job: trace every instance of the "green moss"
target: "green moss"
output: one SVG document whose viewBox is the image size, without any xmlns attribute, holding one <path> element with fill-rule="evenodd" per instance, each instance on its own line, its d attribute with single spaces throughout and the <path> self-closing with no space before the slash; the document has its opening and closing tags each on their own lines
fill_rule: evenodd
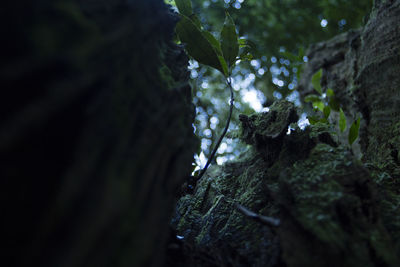
<svg viewBox="0 0 400 267">
<path fill-rule="evenodd" d="M 383 226 L 374 219 L 378 212 L 374 191 L 368 185 L 368 174 L 358 162 L 353 160 L 351 153 L 344 148 L 340 147 L 335 148 L 329 145 L 321 143 L 315 146 L 306 160 L 297 162 L 285 173 L 289 175 L 279 178 L 287 192 L 285 204 L 290 199 L 291 206 L 286 208 L 292 217 L 298 223 L 315 238 L 315 242 L 326 249 L 331 255 L 349 255 L 344 257 L 348 260 L 344 266 L 370 266 L 375 259 L 371 258 L 369 247 L 373 247 L 379 259 L 392 265 L 397 260 L 387 233 Z M 285 242 L 291 242 L 299 237 L 291 236 Z"/>
<path fill-rule="evenodd" d="M 265 232 L 266 227 L 249 219 L 234 209 L 234 200 L 255 212 L 263 215 L 280 217 L 284 225 L 277 229 L 284 260 L 289 265 L 308 266 L 312 257 L 314 266 L 322 266 L 336 263 L 341 266 L 377 266 L 383 264 L 394 267 L 397 262 L 392 241 L 387 232 L 384 224 L 379 219 L 380 208 L 377 193 L 370 179 L 368 172 L 346 147 L 339 146 L 334 140 L 332 128 L 325 124 L 317 124 L 308 128 L 304 131 L 296 130 L 289 135 L 283 135 L 279 138 L 269 138 L 274 145 L 270 147 L 268 142 L 260 143 L 256 136 L 271 133 L 264 121 L 272 121 L 273 116 L 271 112 L 241 118 L 247 137 L 251 136 L 256 153 L 251 153 L 237 161 L 220 168 L 215 168 L 200 181 L 195 193 L 191 198 L 193 210 L 186 209 L 192 215 L 185 215 L 185 223 L 180 225 L 180 232 L 193 227 L 194 210 L 198 211 L 196 219 L 199 227 L 192 232 L 196 247 L 217 249 L 217 240 L 231 245 L 230 249 L 239 255 L 243 253 L 256 255 L 252 264 L 266 265 L 259 259 L 272 248 L 264 242 L 273 240 L 274 236 L 271 232 Z M 386 197 L 386 211 L 393 213 L 398 208 L 393 198 Z M 269 162 L 265 155 L 271 147 L 277 151 L 276 157 Z M 268 148 L 258 147 L 261 143 Z M 258 252 L 253 248 L 261 248 Z M 393 228 L 398 229 L 394 222 Z M 388 218 L 394 218 L 392 214 Z"/>
</svg>

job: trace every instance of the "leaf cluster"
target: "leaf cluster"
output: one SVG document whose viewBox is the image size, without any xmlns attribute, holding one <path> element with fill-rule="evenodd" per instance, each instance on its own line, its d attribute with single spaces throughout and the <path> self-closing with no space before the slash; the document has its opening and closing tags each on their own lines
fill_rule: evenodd
<svg viewBox="0 0 400 267">
<path fill-rule="evenodd" d="M 206 21 L 205 27 L 214 30 L 219 28 L 221 24 L 220 20 L 227 8 L 232 17 L 238 25 L 239 36 L 243 36 L 257 44 L 257 50 L 263 52 L 258 54 L 252 53 L 253 59 L 259 60 L 259 64 L 255 66 L 245 62 L 240 65 L 246 68 L 242 76 L 248 75 L 248 71 L 256 74 L 255 85 L 267 97 L 268 103 L 272 103 L 277 93 L 283 98 L 292 93 L 300 74 L 304 53 L 302 49 L 310 44 L 326 40 L 342 32 L 361 26 L 363 17 L 370 9 L 373 0 L 323 0 L 319 1 L 307 0 L 247 0 L 243 1 L 233 0 L 227 1 L 193 0 L 193 10 L 203 10 L 207 7 L 206 11 L 201 12 L 201 19 Z M 300 58 L 292 59 L 280 54 L 280 51 L 296 54 Z M 281 87 L 272 81 L 278 79 L 284 82 Z M 323 28 L 321 23 L 323 19 L 329 23 Z M 269 71 L 271 67 L 282 70 L 274 72 Z M 263 69 L 262 74 L 257 74 L 258 69 Z M 285 61 L 280 59 L 289 59 L 290 65 Z M 284 67 L 288 71 L 282 71 Z M 273 57 L 277 59 L 272 62 Z"/>
<path fill-rule="evenodd" d="M 221 72 L 225 77 L 229 77 L 233 66 L 235 65 L 239 51 L 239 41 L 234 22 L 228 12 L 226 14 L 225 21 L 220 36 L 220 41 L 209 31 L 205 30 L 197 16 L 193 12 L 191 2 L 190 0 L 174 0 L 180 13 L 181 18 L 176 27 L 177 34 L 181 42 L 185 44 L 185 48 L 190 56 L 200 63 L 214 68 Z"/>
<path fill-rule="evenodd" d="M 315 111 L 319 113 L 317 116 L 308 116 L 308 119 L 311 125 L 318 123 L 330 124 L 329 119 L 328 121 L 331 111 L 339 112 L 339 128 L 342 133 L 346 130 L 347 124 L 346 117 L 343 110 L 332 89 L 327 89 L 325 95 L 322 91 L 321 82 L 322 73 L 322 69 L 321 69 L 313 75 L 312 80 L 312 84 L 315 91 L 319 94 L 311 94 L 305 97 L 305 102 L 310 102 L 312 105 Z M 348 137 L 348 142 L 350 147 L 358 137 L 359 133 L 360 122 L 360 118 L 357 118 L 351 125 L 349 130 Z"/>
</svg>

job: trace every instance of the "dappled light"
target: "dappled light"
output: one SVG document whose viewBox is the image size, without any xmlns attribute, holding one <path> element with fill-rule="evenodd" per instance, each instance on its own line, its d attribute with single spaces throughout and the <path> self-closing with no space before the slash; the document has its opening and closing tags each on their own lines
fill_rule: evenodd
<svg viewBox="0 0 400 267">
<path fill-rule="evenodd" d="M 302 6 L 297 2 L 239 0 L 209 1 L 195 0 L 192 7 L 198 11 L 200 19 L 210 31 L 216 32 L 220 30 L 224 10 L 231 12 L 236 21 L 236 27 L 241 38 L 255 42 L 258 51 L 253 50 L 252 59 L 247 60 L 239 59 L 236 66 L 232 72 L 233 81 L 232 86 L 236 93 L 235 109 L 232 123 L 230 130 L 239 131 L 237 120 L 239 113 L 249 114 L 262 111 L 277 99 L 287 99 L 295 103 L 299 108 L 302 104 L 297 88 L 303 64 L 309 60 L 305 54 L 305 48 L 309 43 L 328 38 L 344 30 L 361 24 L 360 15 L 367 10 L 369 5 L 360 2 L 356 4 L 352 3 L 352 11 L 348 12 L 338 3 L 334 4 L 322 1 L 321 4 L 311 1 Z M 210 117 L 217 117 L 224 122 L 228 108 L 227 100 L 228 94 L 225 90 L 221 78 L 218 73 L 198 64 L 195 60 L 191 60 L 189 65 L 194 91 L 194 104 L 205 108 L 197 110 L 196 126 L 198 125 L 197 135 L 208 140 L 207 142 L 202 142 L 202 148 L 210 144 L 209 148 L 201 150 L 208 156 L 215 143 L 223 124 L 210 124 Z M 222 158 L 216 162 L 225 162 L 226 157 L 233 155 L 234 152 L 218 151 L 216 156 Z M 237 141 L 233 141 L 234 150 L 243 151 L 247 149 Z M 204 132 L 204 128 L 211 129 L 214 133 Z M 356 16 L 354 10 L 359 10 Z M 273 32 L 280 28 L 280 32 Z M 337 9 L 333 10 L 335 4 Z M 284 9 L 285 5 L 289 9 Z"/>
</svg>

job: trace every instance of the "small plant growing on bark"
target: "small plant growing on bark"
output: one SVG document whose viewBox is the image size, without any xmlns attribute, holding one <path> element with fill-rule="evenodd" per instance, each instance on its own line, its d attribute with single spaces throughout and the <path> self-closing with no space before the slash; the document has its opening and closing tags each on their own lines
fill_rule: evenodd
<svg viewBox="0 0 400 267">
<path fill-rule="evenodd" d="M 234 95 L 232 85 L 232 77 L 231 79 L 232 70 L 238 59 L 248 60 L 253 58 L 250 53 L 251 45 L 244 39 L 239 39 L 236 31 L 234 22 L 227 11 L 226 16 L 219 40 L 211 33 L 204 29 L 198 17 L 193 13 L 191 0 L 174 0 L 179 12 L 180 19 L 176 27 L 176 32 L 179 39 L 185 46 L 187 53 L 194 59 L 200 63 L 211 67 L 219 71 L 224 75 L 226 83 L 230 91 L 230 109 L 228 118 L 224 129 L 209 157 L 206 164 L 199 174 L 197 180 L 203 176 L 215 155 L 219 146 L 228 130 L 232 114 L 234 101 Z M 243 48 L 239 54 L 240 48 Z"/>
<path fill-rule="evenodd" d="M 339 112 L 339 126 L 340 132 L 344 132 L 347 126 L 346 117 L 332 89 L 327 89 L 325 94 L 322 93 L 321 82 L 322 72 L 322 68 L 318 72 L 313 75 L 312 80 L 312 84 L 315 90 L 319 94 L 312 94 L 305 97 L 305 102 L 311 102 L 313 107 L 315 111 L 320 111 L 320 114 L 317 116 L 307 116 L 310 124 L 322 123 L 329 124 L 328 119 L 330 115 L 332 110 Z M 360 122 L 360 118 L 357 118 L 350 127 L 348 135 L 348 142 L 350 147 L 358 137 L 359 133 Z"/>
</svg>

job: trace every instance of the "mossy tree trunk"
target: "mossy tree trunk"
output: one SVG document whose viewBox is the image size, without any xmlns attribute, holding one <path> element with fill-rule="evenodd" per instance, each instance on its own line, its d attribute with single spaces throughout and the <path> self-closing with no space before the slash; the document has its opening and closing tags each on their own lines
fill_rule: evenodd
<svg viewBox="0 0 400 267">
<path fill-rule="evenodd" d="M 298 89 L 303 97 L 313 92 L 311 77 L 318 69 L 323 69 L 322 85 L 324 90 L 332 88 L 344 110 L 349 126 L 357 117 L 361 117 L 360 137 L 350 149 L 347 139 L 347 131 L 342 135 L 325 124 L 317 124 L 302 131 L 298 129 L 286 135 L 293 107 L 284 100 L 271 105 L 269 113 L 241 117 L 244 141 L 254 148 L 236 161 L 219 168 L 214 166 L 199 183 L 193 195 L 186 195 L 180 199 L 172 224 L 184 238 L 186 245 L 181 247 L 186 256 L 180 258 L 183 266 L 214 266 L 215 262 L 222 266 L 399 266 L 400 240 L 400 84 L 400 0 L 376 1 L 367 23 L 363 28 L 340 35 L 331 40 L 313 45 L 308 51 L 309 62 L 305 66 Z M 280 219 L 280 227 L 260 223 L 260 217 L 249 216 L 237 209 L 238 203 L 259 215 Z M 279 132 L 275 129 L 286 129 Z"/>
<path fill-rule="evenodd" d="M 168 231 L 168 220 L 173 207 L 175 190 L 191 172 L 191 163 L 197 144 L 192 128 L 194 109 L 191 103 L 191 91 L 188 85 L 187 58 L 183 50 L 172 42 L 174 27 L 177 20 L 162 0 L 132 1 L 123 0 L 109 1 L 72 0 L 42 1 L 23 1 L 11 2 L 0 10 L 2 40 L 0 76 L 2 95 L 0 99 L 0 195 L 2 249 L 1 266 L 157 266 L 163 261 L 162 252 Z"/>
</svg>

